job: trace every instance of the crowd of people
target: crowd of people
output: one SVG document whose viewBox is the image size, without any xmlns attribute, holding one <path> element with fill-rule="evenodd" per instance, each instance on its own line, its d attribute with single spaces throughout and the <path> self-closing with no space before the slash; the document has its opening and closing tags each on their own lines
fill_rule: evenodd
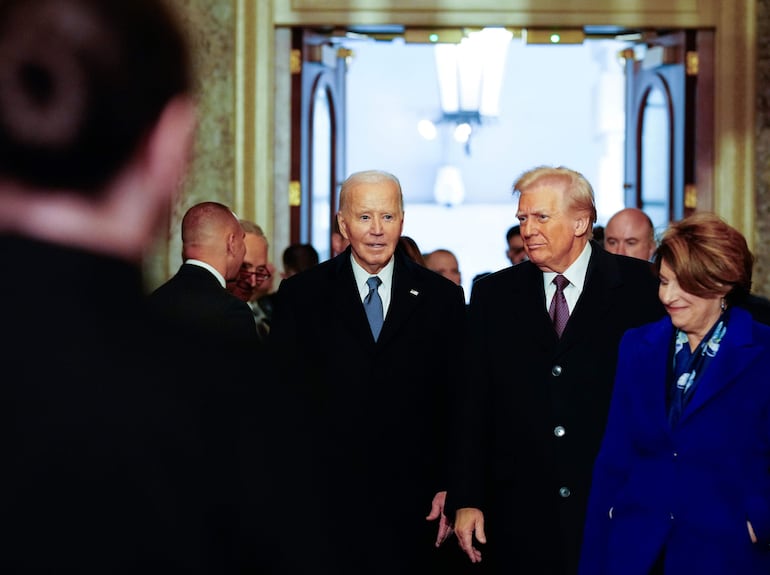
<svg viewBox="0 0 770 575">
<path fill-rule="evenodd" d="M 504 236 L 510 265 L 476 280 L 467 306 L 457 256 L 445 248 L 423 254 L 404 231 L 404 198 L 398 176 L 381 170 L 355 171 L 341 185 L 332 257 L 322 262 L 312 244 L 294 244 L 284 250 L 280 275 L 269 260 L 269 242 L 261 228 L 218 201 L 202 201 L 189 207 L 181 222 L 182 264 L 166 283 L 146 293 L 141 261 L 177 198 L 189 161 L 197 119 L 188 49 L 173 12 L 160 0 L 9 0 L 0 5 L 0 251 L 12 276 L 0 286 L 6 377 L 2 388 L 4 472 L 0 481 L 0 573 L 168 573 L 318 575 L 536 574 L 543 575 L 757 575 L 770 573 L 770 331 L 767 300 L 751 293 L 754 260 L 744 236 L 714 213 L 698 212 L 670 224 L 657 241 L 651 220 L 638 208 L 623 209 L 606 222 L 601 243 L 593 239 L 597 216 L 592 186 L 577 170 L 539 165 L 516 177 L 517 221 Z M 33 280 L 43 272 L 57 280 L 54 306 L 48 282 Z"/>
</svg>

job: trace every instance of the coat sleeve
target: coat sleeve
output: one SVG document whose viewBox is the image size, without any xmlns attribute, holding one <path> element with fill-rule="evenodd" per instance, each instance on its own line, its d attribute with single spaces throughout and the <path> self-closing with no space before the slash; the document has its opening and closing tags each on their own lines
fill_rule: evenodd
<svg viewBox="0 0 770 575">
<path fill-rule="evenodd" d="M 625 483 L 630 469 L 632 456 L 632 447 L 628 424 L 631 404 L 630 391 L 634 381 L 629 375 L 635 373 L 635 357 L 639 348 L 635 330 L 629 330 L 621 340 L 615 381 L 608 419 L 600 451 L 594 464 L 592 484 L 590 493 L 579 568 L 579 575 L 603 575 L 606 571 L 606 558 L 609 551 L 609 535 L 611 523 L 611 511 L 617 495 Z"/>
</svg>

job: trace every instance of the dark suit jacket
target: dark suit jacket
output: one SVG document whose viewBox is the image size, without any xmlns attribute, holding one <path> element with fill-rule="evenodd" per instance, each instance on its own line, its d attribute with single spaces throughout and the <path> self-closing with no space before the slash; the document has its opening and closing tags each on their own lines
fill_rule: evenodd
<svg viewBox="0 0 770 575">
<path fill-rule="evenodd" d="M 646 575 L 665 546 L 665 573 L 675 575 L 721 575 L 729 573 L 758 575 L 770 573 L 770 385 L 770 328 L 753 321 L 746 311 L 733 307 L 718 353 L 706 368 L 677 425 L 672 428 L 667 419 L 666 386 L 670 378 L 670 358 L 674 329 L 669 318 L 628 332 L 621 343 L 617 378 L 605 438 L 596 462 L 580 572 L 586 575 Z M 759 542 L 751 543 L 746 521 L 750 520 Z"/>
<path fill-rule="evenodd" d="M 160 313 L 189 328 L 194 332 L 203 334 L 209 340 L 207 344 L 214 345 L 219 342 L 234 343 L 241 346 L 257 348 L 259 343 L 251 311 L 247 304 L 228 292 L 208 270 L 192 264 L 183 264 L 175 275 L 151 294 L 150 301 Z"/>
<path fill-rule="evenodd" d="M 470 338 L 464 407 L 458 420 L 461 427 L 454 478 L 448 495 L 451 508 L 478 507 L 486 515 L 488 544 L 483 561 L 492 573 L 573 574 L 576 570 L 592 465 L 601 441 L 610 400 L 619 341 L 625 330 L 660 317 L 664 313 L 657 296 L 657 282 L 647 262 L 607 253 L 594 243 L 583 290 L 560 341 L 557 337 L 546 309 L 542 272 L 529 260 L 475 282 L 469 310 Z"/>
<path fill-rule="evenodd" d="M 202 362 L 176 346 L 176 332 L 170 331 L 148 311 L 140 269 L 120 260 L 20 238 L 1 237 L 0 250 L 5 277 L 0 286 L 3 375 L 0 391 L 0 446 L 4 458 L 0 484 L 0 573 L 35 573 L 128 574 L 157 572 L 202 574 L 240 573 L 245 564 L 242 543 L 249 537 L 252 548 L 258 539 L 241 531 L 240 516 L 234 513 L 243 500 L 232 502 L 238 484 L 222 463 L 236 438 L 225 433 L 229 421 L 238 420 L 237 407 L 246 403 L 232 393 L 223 393 L 223 383 L 198 376 Z M 256 442 L 250 441 L 252 453 L 258 453 Z"/>
<path fill-rule="evenodd" d="M 400 251 L 396 253 L 391 302 L 378 342 L 373 339 L 354 277 L 349 248 L 344 254 L 283 281 L 276 296 L 270 342 L 280 363 L 280 386 L 289 394 L 278 426 L 284 438 L 292 437 L 291 458 L 280 466 L 287 471 L 285 505 L 295 500 L 311 529 L 288 560 L 300 562 L 286 573 L 383 574 L 422 574 L 431 572 L 437 523 L 425 521 L 433 496 L 446 487 L 447 404 L 450 388 L 458 376 L 465 310 L 462 288 L 411 261 Z"/>
</svg>

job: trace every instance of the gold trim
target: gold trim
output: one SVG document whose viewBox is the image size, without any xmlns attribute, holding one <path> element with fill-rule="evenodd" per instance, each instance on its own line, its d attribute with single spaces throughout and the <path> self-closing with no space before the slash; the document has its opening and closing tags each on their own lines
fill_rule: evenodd
<svg viewBox="0 0 770 575">
<path fill-rule="evenodd" d="M 301 186 L 299 181 L 294 180 L 289 183 L 288 196 L 290 207 L 299 207 L 301 204 Z"/>
</svg>

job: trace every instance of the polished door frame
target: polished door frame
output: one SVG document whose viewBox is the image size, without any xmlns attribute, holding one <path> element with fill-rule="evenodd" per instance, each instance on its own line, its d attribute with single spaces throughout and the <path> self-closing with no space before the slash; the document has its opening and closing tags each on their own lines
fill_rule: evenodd
<svg viewBox="0 0 770 575">
<path fill-rule="evenodd" d="M 292 29 L 293 50 L 301 52 L 301 70 L 293 75 L 292 88 L 292 134 L 291 169 L 293 185 L 298 188 L 291 204 L 291 220 L 290 243 L 312 243 L 324 260 L 330 250 L 332 223 L 338 201 L 338 188 L 344 175 L 345 125 L 345 83 L 346 63 L 344 55 L 326 36 L 309 29 Z M 328 148 L 320 159 L 317 153 L 319 145 L 324 144 L 315 132 L 317 115 L 322 111 L 328 112 Z M 318 195 L 316 188 L 321 184 L 328 193 L 328 205 L 319 207 L 314 199 Z M 316 98 L 319 94 L 325 96 L 327 107 L 319 111 Z M 315 233 L 314 226 L 322 223 L 325 230 L 321 238 Z M 317 177 L 318 172 L 328 177 L 322 183 Z M 325 221 L 320 223 L 316 211 L 320 211 Z"/>
<path fill-rule="evenodd" d="M 354 6 L 347 0 L 235 0 L 238 31 L 237 75 L 242 86 L 253 86 L 256 101 L 240 95 L 237 104 L 239 159 L 236 167 L 241 175 L 257 174 L 256 178 L 236 176 L 237 194 L 243 196 L 261 194 L 255 208 L 270 206 L 272 219 L 263 213 L 259 221 L 267 221 L 276 249 L 288 240 L 288 208 L 290 147 L 282 135 L 290 130 L 289 107 L 289 82 L 277 75 L 287 67 L 290 29 L 294 27 L 378 24 L 401 24 L 407 26 L 482 26 L 491 22 L 509 27 L 572 28 L 588 25 L 614 25 L 643 29 L 699 28 L 714 30 L 714 107 L 711 117 L 713 125 L 713 194 L 708 205 L 697 204 L 699 209 L 713 209 L 745 234 L 751 248 L 754 241 L 755 200 L 753 194 L 755 175 L 755 133 L 757 26 L 757 8 L 755 0 L 656 0 L 629 6 L 609 0 L 557 1 L 540 2 L 535 10 L 527 0 L 512 0 L 502 9 L 497 1 L 484 0 L 469 10 L 467 2 L 431 0 L 398 0 L 385 5 L 377 0 L 359 0 Z M 275 134 L 266 147 L 259 144 L 266 134 Z"/>
</svg>

